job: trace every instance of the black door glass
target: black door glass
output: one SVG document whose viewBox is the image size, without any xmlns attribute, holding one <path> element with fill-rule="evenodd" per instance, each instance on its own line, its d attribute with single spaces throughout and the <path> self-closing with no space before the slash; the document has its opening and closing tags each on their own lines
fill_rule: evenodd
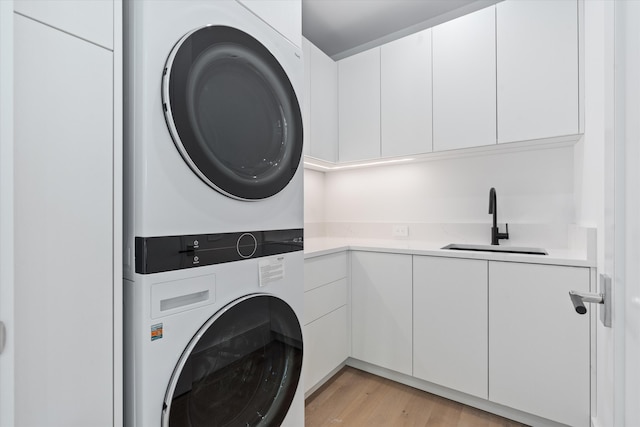
<svg viewBox="0 0 640 427">
<path fill-rule="evenodd" d="M 249 35 L 234 28 L 222 26 L 209 26 L 194 31 L 177 44 L 169 58 L 163 82 L 163 99 L 168 127 L 176 145 L 189 165 L 204 182 L 227 195 L 242 199 L 262 199 L 276 194 L 288 184 L 298 168 L 302 152 L 302 122 L 299 104 L 294 90 L 283 68 L 265 46 Z"/>
<path fill-rule="evenodd" d="M 242 299 L 209 320 L 196 335 L 181 358 L 169 386 L 162 419 L 164 427 L 261 426 L 277 426 L 282 423 L 293 400 L 300 378 L 302 363 L 302 335 L 298 319 L 289 305 L 275 297 L 264 295 L 254 295 Z"/>
</svg>

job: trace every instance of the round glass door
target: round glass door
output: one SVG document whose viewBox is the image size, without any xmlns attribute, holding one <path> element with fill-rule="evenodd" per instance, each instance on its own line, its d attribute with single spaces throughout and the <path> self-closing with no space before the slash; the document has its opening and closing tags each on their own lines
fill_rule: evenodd
<svg viewBox="0 0 640 427">
<path fill-rule="evenodd" d="M 222 193 L 238 199 L 252 200 L 263 199 L 278 193 L 289 183 L 298 168 L 302 154 L 303 134 L 300 107 L 294 90 L 284 69 L 264 45 L 251 36 L 237 29 L 224 26 L 207 26 L 186 34 L 174 47 L 167 61 L 163 77 L 163 107 L 168 127 L 175 144 L 184 159 L 195 173 L 207 184 Z"/>
<path fill-rule="evenodd" d="M 289 305 L 279 298 L 263 294 L 255 294 L 241 298 L 220 311 L 208 320 L 196 334 L 183 353 L 170 380 L 163 407 L 162 427 L 278 426 L 282 423 L 294 398 L 301 374 L 303 349 L 301 328 L 297 317 Z"/>
</svg>

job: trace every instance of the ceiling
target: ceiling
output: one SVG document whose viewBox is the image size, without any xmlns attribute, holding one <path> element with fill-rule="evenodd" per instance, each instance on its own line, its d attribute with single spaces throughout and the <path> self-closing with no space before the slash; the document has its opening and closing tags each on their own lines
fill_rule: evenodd
<svg viewBox="0 0 640 427">
<path fill-rule="evenodd" d="M 496 3 L 502 0 L 302 0 L 302 30 L 305 37 L 334 60 L 338 60 L 426 28 L 431 27 Z"/>
</svg>

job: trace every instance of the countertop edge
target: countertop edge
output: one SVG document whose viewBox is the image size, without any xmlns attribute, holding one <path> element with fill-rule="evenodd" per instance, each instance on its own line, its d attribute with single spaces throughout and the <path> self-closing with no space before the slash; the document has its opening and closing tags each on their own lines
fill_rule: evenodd
<svg viewBox="0 0 640 427">
<path fill-rule="evenodd" d="M 463 251 L 453 251 L 440 249 L 441 245 L 433 243 L 425 244 L 425 248 L 415 247 L 398 247 L 399 243 L 395 242 L 386 243 L 378 241 L 369 243 L 357 242 L 350 242 L 346 239 L 342 241 L 326 242 L 321 244 L 311 243 L 309 249 L 305 241 L 304 259 L 308 259 L 345 251 L 360 251 L 429 256 L 469 259 L 475 259 L 491 261 L 513 262 L 580 267 L 596 267 L 595 263 L 585 258 L 558 255 L 552 252 L 561 252 L 550 250 L 550 255 L 540 255 Z M 419 246 L 420 243 L 412 242 L 413 245 Z"/>
</svg>

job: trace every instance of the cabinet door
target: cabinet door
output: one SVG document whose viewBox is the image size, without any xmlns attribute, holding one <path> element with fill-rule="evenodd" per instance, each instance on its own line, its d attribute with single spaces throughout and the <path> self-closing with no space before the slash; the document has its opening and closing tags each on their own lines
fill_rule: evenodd
<svg viewBox="0 0 640 427">
<path fill-rule="evenodd" d="M 352 252 L 352 356 L 357 359 L 408 375 L 412 373 L 412 258 L 408 255 L 365 252 Z"/>
<path fill-rule="evenodd" d="M 114 27 L 114 2 L 107 0 L 96 1 L 76 0 L 14 0 L 14 8 L 16 12 L 89 41 L 110 49 L 114 48 L 114 39 L 113 35 Z"/>
<path fill-rule="evenodd" d="M 310 156 L 335 163 L 338 156 L 338 64 L 311 43 L 310 45 L 310 118 L 313 123 L 310 132 Z"/>
<path fill-rule="evenodd" d="M 113 52 L 27 18 L 17 15 L 15 19 L 15 117 L 15 311 L 16 315 L 15 362 L 16 385 L 15 396 L 16 425 L 113 426 L 114 381 L 113 324 L 113 262 L 114 221 L 113 130 Z"/>
<path fill-rule="evenodd" d="M 576 0 L 508 0 L 497 4 L 497 67 L 498 143 L 509 142 L 575 134 L 579 132 L 578 43 L 578 9 Z"/>
<path fill-rule="evenodd" d="M 432 152 L 432 78 L 431 55 L 431 29 L 428 29 L 381 46 L 381 144 L 383 157 L 400 156 Z"/>
<path fill-rule="evenodd" d="M 309 291 L 318 287 L 347 277 L 347 255 L 346 251 L 322 256 L 305 259 L 304 266 L 304 288 L 305 292 Z"/>
<path fill-rule="evenodd" d="M 499 262 L 489 262 L 489 400 L 574 427 L 588 427 L 590 423 L 590 328 L 589 315 L 577 315 L 568 296 L 569 290 L 589 291 L 590 283 L 589 269 L 585 268 Z"/>
<path fill-rule="evenodd" d="M 338 161 L 343 162 L 379 158 L 380 154 L 380 48 L 375 48 L 341 60 L 338 63 L 339 82 L 338 86 L 339 112 L 339 152 Z"/>
<path fill-rule="evenodd" d="M 438 151 L 494 144 L 496 143 L 496 61 L 495 32 L 495 7 L 489 7 L 432 28 L 433 30 L 433 141 L 434 151 Z"/>
<path fill-rule="evenodd" d="M 346 360 L 349 355 L 348 346 L 348 311 L 345 305 L 310 323 L 303 327 L 305 348 L 304 349 L 303 373 L 305 392 L 309 391 Z"/>
<path fill-rule="evenodd" d="M 432 257 L 415 256 L 413 268 L 413 298 L 414 376 L 453 389 L 485 399 L 488 397 L 488 360 L 487 261 Z"/>
</svg>

